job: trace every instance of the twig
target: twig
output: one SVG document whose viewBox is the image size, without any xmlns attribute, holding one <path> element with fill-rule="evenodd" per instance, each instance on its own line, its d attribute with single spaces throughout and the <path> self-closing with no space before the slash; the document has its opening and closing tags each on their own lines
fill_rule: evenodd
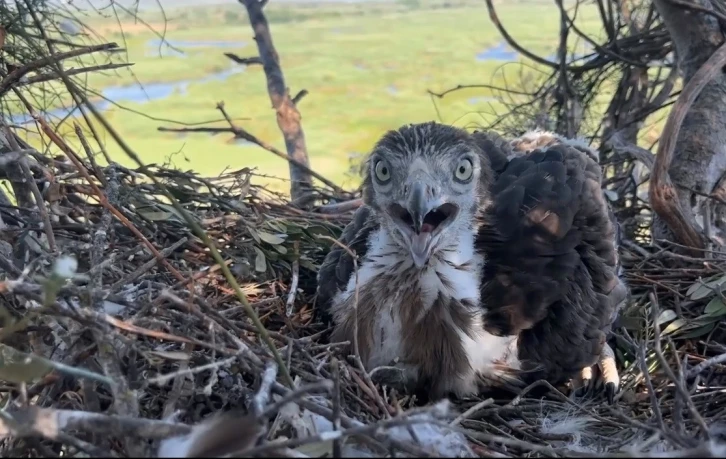
<svg viewBox="0 0 726 459">
<path fill-rule="evenodd" d="M 264 412 L 264 409 L 267 405 L 270 397 L 271 387 L 277 376 L 277 366 L 273 364 L 268 364 L 263 374 L 258 393 L 254 396 L 252 406 L 254 414 L 259 418 Z"/>
<path fill-rule="evenodd" d="M 228 53 L 223 53 L 223 54 L 236 63 L 244 65 L 262 65 L 263 63 L 259 56 L 248 57 L 244 58 L 237 55 L 233 53 Z"/>
<path fill-rule="evenodd" d="M 35 361 L 54 369 L 61 373 L 79 378 L 83 378 L 100 382 L 110 386 L 114 383 L 109 377 L 81 368 L 76 368 L 54 360 L 47 359 L 43 357 L 36 355 L 27 354 L 10 347 L 4 344 L 0 344 L 0 348 L 4 348 L 10 351 L 18 357 L 23 356 L 23 359 L 27 359 L 29 364 Z"/>
<path fill-rule="evenodd" d="M 713 366 L 722 364 L 726 363 L 726 354 L 720 354 L 722 355 L 715 356 L 701 362 L 689 370 L 687 374 L 687 379 L 695 378 L 697 375 Z"/>
<path fill-rule="evenodd" d="M 136 153 L 129 147 L 116 131 L 79 90 L 75 84 L 66 76 L 62 74 L 64 82 L 69 90 L 82 98 L 94 115 L 114 139 L 121 148 L 143 171 L 166 196 L 170 201 L 172 205 L 183 217 L 186 222 L 210 250 L 212 256 L 221 268 L 226 279 L 232 286 L 238 298 L 243 305 L 247 313 L 280 366 L 287 384 L 292 387 L 294 383 L 284 363 L 265 328 L 260 321 L 258 316 L 249 303 L 245 295 L 212 241 L 198 223 L 192 218 L 188 214 L 178 201 L 158 179 L 152 174 L 147 169 Z M 54 133 L 46 123 L 42 120 L 43 129 L 53 135 L 70 153 L 70 148 L 60 139 Z M 174 269 L 171 273 L 176 273 L 179 280 L 187 281 Z M 138 233 L 137 229 L 131 225 L 131 230 Z M 162 263 L 169 266 L 167 261 L 162 258 Z M 158 252 L 154 248 L 153 253 L 158 256 Z M 142 240 L 146 240 L 141 234 Z M 100 197 L 103 203 L 104 199 Z M 92 187 L 96 186 L 91 183 Z"/>
<path fill-rule="evenodd" d="M 325 205 L 321 206 L 316 209 L 319 212 L 327 214 L 333 214 L 346 212 L 358 209 L 360 207 L 364 204 L 362 198 L 358 198 L 338 203 Z"/>
<path fill-rule="evenodd" d="M 117 291 L 125 285 L 132 282 L 158 264 L 161 258 L 154 257 L 123 278 L 119 280 L 107 289 L 112 293 Z M 188 237 L 183 237 L 171 245 L 160 252 L 160 256 L 164 259 L 188 241 Z"/>
<path fill-rule="evenodd" d="M 214 369 L 228 365 L 235 361 L 239 357 L 236 355 L 220 361 L 219 361 L 199 366 L 193 368 L 181 369 L 175 372 L 158 376 L 154 378 L 148 379 L 145 383 L 146 386 L 155 385 L 163 386 L 170 380 L 175 378 L 181 375 L 194 374 L 211 369 Z"/>
<path fill-rule="evenodd" d="M 298 288 L 299 276 L 299 242 L 295 240 L 293 244 L 294 248 L 294 257 L 292 265 L 292 279 L 288 296 L 286 302 L 286 316 L 291 317 L 293 313 L 295 299 Z"/>
<path fill-rule="evenodd" d="M 696 422 L 699 426 L 702 434 L 706 440 L 711 440 L 710 432 L 704 420 L 694 405 L 693 401 L 687 392 L 673 372 L 665 358 L 662 352 L 661 341 L 661 334 L 660 325 L 658 319 L 660 311 L 657 299 L 652 292 L 649 296 L 651 300 L 652 316 L 654 331 L 655 334 L 654 339 L 655 353 L 663 369 L 666 373 L 673 383 L 676 389 L 684 400 L 691 414 Z"/>
<path fill-rule="evenodd" d="M 54 55 L 43 57 L 17 68 L 8 74 L 0 83 L 0 96 L 3 96 L 15 83 L 19 82 L 22 77 L 28 73 L 39 68 L 50 65 L 59 61 L 76 57 L 100 51 L 121 50 L 116 43 L 107 43 L 105 44 L 95 45 L 76 49 Z"/>
<path fill-rule="evenodd" d="M 340 393 L 340 379 L 339 362 L 334 356 L 331 361 L 331 371 L 334 385 L 333 390 L 333 398 L 332 402 L 333 408 L 333 417 L 332 421 L 333 427 L 333 431 L 336 432 L 341 430 L 340 419 L 341 410 Z M 333 457 L 342 457 L 342 442 L 340 438 L 333 440 Z"/>
<path fill-rule="evenodd" d="M 53 230 L 44 200 L 30 170 L 26 156 L 22 155 L 18 161 L 23 174 L 30 188 L 34 198 L 37 209 L 43 223 L 43 228 L 48 241 L 49 248 L 53 254 L 57 253 L 57 248 L 54 235 Z M 14 133 L 5 125 L 6 138 L 11 147 L 16 151 L 21 151 L 21 147 L 16 140 Z"/>
<path fill-rule="evenodd" d="M 454 421 L 451 422 L 450 426 L 455 426 L 459 425 L 462 421 L 466 420 L 478 411 L 483 408 L 485 408 L 494 404 L 494 401 L 491 397 L 480 402 L 468 409 L 463 413 L 457 417 Z"/>
<path fill-rule="evenodd" d="M 237 137 L 255 144 L 283 159 L 291 163 L 301 169 L 338 193 L 345 194 L 345 191 L 333 182 L 311 169 L 307 164 L 299 162 L 295 157 L 287 155 L 278 149 L 258 138 L 245 129 L 234 124 L 231 118 L 227 113 L 223 102 L 219 102 L 216 106 L 221 112 L 230 125 L 230 128 Z"/>
</svg>

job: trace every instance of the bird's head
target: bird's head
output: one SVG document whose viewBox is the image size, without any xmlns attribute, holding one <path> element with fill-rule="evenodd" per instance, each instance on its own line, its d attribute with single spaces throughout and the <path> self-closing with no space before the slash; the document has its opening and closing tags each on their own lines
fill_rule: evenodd
<svg viewBox="0 0 726 459">
<path fill-rule="evenodd" d="M 486 157 L 470 135 L 464 130 L 436 123 L 431 122 L 409 125 L 387 133 L 375 146 L 364 169 L 363 198 L 367 205 L 375 209 L 383 226 L 397 243 L 410 251 L 412 259 L 416 266 L 423 267 L 434 253 L 444 245 L 455 244 L 463 233 L 473 231 L 476 215 L 484 199 L 488 199 L 488 185 L 491 179 L 491 169 Z"/>
</svg>

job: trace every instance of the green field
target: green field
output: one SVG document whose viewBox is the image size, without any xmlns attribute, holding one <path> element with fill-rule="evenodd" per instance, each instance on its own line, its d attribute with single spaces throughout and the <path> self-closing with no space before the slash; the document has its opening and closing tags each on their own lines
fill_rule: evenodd
<svg viewBox="0 0 726 459">
<path fill-rule="evenodd" d="M 266 9 L 288 87 L 293 94 L 304 88 L 310 92 L 299 105 L 312 167 L 327 177 L 350 187 L 358 181 L 348 173 L 352 162 L 369 151 L 373 143 L 386 131 L 406 123 L 433 120 L 463 126 L 486 122 L 504 107 L 486 100 L 492 93 L 484 89 L 467 90 L 433 101 L 426 90 L 441 91 L 460 84 L 484 83 L 502 85 L 506 73 L 508 86 L 516 86 L 522 68 L 516 64 L 501 68 L 509 60 L 477 60 L 477 54 L 497 46 L 502 41 L 487 12 L 484 1 L 435 3 L 414 0 L 380 3 L 296 5 L 277 4 L 272 0 Z M 254 134 L 284 151 L 284 145 L 271 107 L 261 66 L 252 66 L 225 79 L 203 78 L 234 66 L 222 53 L 233 52 L 244 57 L 258 54 L 243 6 L 232 3 L 228 6 L 165 11 L 169 19 L 165 38 L 172 42 L 246 42 L 235 47 L 199 46 L 184 48 L 184 57 L 165 52 L 163 56 L 148 43 L 157 37 L 154 32 L 127 17 L 120 22 L 90 18 L 86 22 L 106 40 L 126 46 L 131 69 L 92 75 L 88 84 L 97 90 L 114 85 L 143 85 L 151 89 L 155 83 L 188 82 L 184 91 L 177 89 L 169 96 L 145 102 L 119 101 L 127 110 L 115 107 L 104 112 L 110 122 L 147 163 L 162 163 L 171 159 L 176 166 L 213 176 L 226 168 L 257 167 L 261 174 L 288 177 L 287 163 L 258 147 L 231 142 L 229 135 L 158 133 L 157 126 L 179 126 L 169 122 L 152 120 L 134 111 L 159 119 L 198 123 L 221 118 L 214 105 L 223 100 L 232 117 Z M 498 11 L 502 22 L 521 44 L 545 56 L 554 53 L 558 38 L 559 16 L 550 2 L 499 2 Z M 579 8 L 578 26 L 598 36 L 599 21 L 595 9 Z M 132 164 L 106 134 L 105 142 L 114 159 L 125 164 Z M 165 27 L 154 10 L 143 16 L 158 34 Z"/>
</svg>

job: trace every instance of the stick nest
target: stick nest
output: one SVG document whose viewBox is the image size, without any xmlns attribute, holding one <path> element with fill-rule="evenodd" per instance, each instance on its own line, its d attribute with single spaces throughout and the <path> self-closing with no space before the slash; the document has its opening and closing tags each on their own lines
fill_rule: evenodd
<svg viewBox="0 0 726 459">
<path fill-rule="evenodd" d="M 253 171 L 242 170 L 211 178 L 162 166 L 133 169 L 114 163 L 102 168 L 77 127 L 83 152 L 72 149 L 40 116 L 34 116 L 42 134 L 63 155 L 51 158 L 36 151 L 3 125 L 0 135 L 0 177 L 9 183 L 10 196 L 0 191 L 0 270 L 0 384 L 0 439 L 3 456 L 156 455 L 162 438 L 188 434 L 193 426 L 220 412 L 238 413 L 239 436 L 249 435 L 248 452 L 317 457 L 338 455 L 356 441 L 377 454 L 502 456 L 649 455 L 667 451 L 674 456 L 723 455 L 726 370 L 724 335 L 726 265 L 720 253 L 704 252 L 702 258 L 684 255 L 679 247 L 642 236 L 650 221 L 648 205 L 624 207 L 621 189 L 615 210 L 626 232 L 621 254 L 632 297 L 612 333 L 621 376 L 621 389 L 612 408 L 598 397 L 574 397 L 540 381 L 519 394 L 483 394 L 480 398 L 454 401 L 452 406 L 418 406 L 415 400 L 374 385 L 355 363 L 325 340 L 325 327 L 313 318 L 316 269 L 352 214 L 300 210 L 280 196 L 252 183 Z M 169 192 L 218 249 L 241 290 L 238 294 L 204 242 L 165 194 Z M 443 449 L 430 441 L 445 437 L 441 425 L 461 431 L 466 447 Z M 315 433 L 326 422 L 343 433 Z M 285 366 L 279 366 L 264 337 L 268 337 Z M 244 304 L 248 302 L 264 328 L 258 328 Z M 7 85 L 7 91 L 25 75 L 22 68 Z M 427 421 L 428 432 L 407 428 Z M 320 196 L 329 196 L 336 190 L 317 190 Z M 286 373 L 295 380 L 295 388 L 289 388 Z M 33 116 L 31 103 L 22 101 Z M 303 411 L 291 414 L 291 405 Z"/>
<path fill-rule="evenodd" d="M 75 160 L 36 161 L 32 154 L 7 165 L 8 177 L 18 192 L 23 163 L 41 186 L 46 211 L 7 204 L 1 210 L 4 227 L 0 261 L 6 274 L 0 286 L 3 362 L 0 367 L 6 422 L 5 456 L 77 455 L 80 450 L 128 455 L 143 437 L 142 450 L 151 455 L 160 437 L 188 432 L 188 427 L 220 411 L 255 413 L 265 419 L 265 444 L 281 435 L 272 424 L 280 412 L 279 396 L 285 396 L 349 429 L 380 426 L 361 435 L 374 444 L 414 454 L 426 451 L 411 438 L 400 440 L 386 434 L 386 426 L 412 419 L 411 414 L 423 410 L 415 401 L 371 384 L 370 379 L 325 339 L 325 327 L 313 319 L 316 270 L 331 244 L 327 238 L 337 238 L 352 212 L 334 214 L 299 210 L 279 196 L 251 183 L 253 172 L 243 170 L 211 178 L 160 166 L 148 168 L 212 239 L 268 333 L 297 385 L 291 392 L 282 377 L 265 381 L 275 360 L 206 246 L 162 193 L 142 172 L 114 164 L 103 168 L 70 152 Z M 723 318 L 726 306 L 721 289 L 726 265 L 711 253 L 700 259 L 680 255 L 675 247 L 635 243 L 636 235 L 629 234 L 621 251 L 633 297 L 614 332 L 623 385 L 613 408 L 597 397 L 572 397 L 552 387 L 535 397 L 530 394 L 456 401 L 444 423 L 465 412 L 454 424 L 465 433 L 473 454 L 516 456 L 523 454 L 554 456 L 585 452 L 619 453 L 637 445 L 644 453 L 666 450 L 684 454 L 713 452 L 707 439 L 719 439 L 719 421 L 724 415 Z M 25 419 L 35 406 L 50 410 L 42 413 L 100 413 L 119 422 L 148 421 L 146 428 L 105 431 L 103 422 L 50 437 L 28 424 L 11 428 L 11 419 Z M 54 252 L 43 224 L 44 219 L 50 222 Z M 297 441 L 307 447 L 319 438 Z M 77 267 L 64 256 L 73 254 Z"/>
</svg>

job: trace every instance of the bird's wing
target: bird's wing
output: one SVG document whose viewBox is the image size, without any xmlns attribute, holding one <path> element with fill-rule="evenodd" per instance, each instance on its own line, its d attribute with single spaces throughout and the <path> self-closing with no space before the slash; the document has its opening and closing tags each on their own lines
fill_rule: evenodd
<svg viewBox="0 0 726 459">
<path fill-rule="evenodd" d="M 337 244 L 333 244 L 319 269 L 316 305 L 316 311 L 325 322 L 329 321 L 331 317 L 329 312 L 333 298 L 347 286 L 350 278 L 354 273 L 354 266 L 353 259 L 346 249 Z M 364 205 L 357 209 L 351 221 L 344 229 L 338 241 L 342 245 L 347 247 L 357 255 L 359 260 L 364 259 L 368 246 L 369 235 L 378 228 L 379 224 L 370 207 Z"/>
<path fill-rule="evenodd" d="M 579 149 L 567 144 L 557 144 L 513 157 L 498 174 L 492 186 L 492 203 L 485 212 L 477 240 L 478 249 L 486 256 L 482 286 L 482 304 L 486 309 L 485 324 L 493 334 L 520 334 L 520 355 L 524 345 L 527 359 L 540 362 L 558 360 L 558 364 L 567 368 L 594 361 L 593 354 L 599 353 L 618 304 L 613 293 L 620 283 L 616 273 L 617 255 L 614 220 L 601 191 L 601 171 L 598 164 Z"/>
</svg>

